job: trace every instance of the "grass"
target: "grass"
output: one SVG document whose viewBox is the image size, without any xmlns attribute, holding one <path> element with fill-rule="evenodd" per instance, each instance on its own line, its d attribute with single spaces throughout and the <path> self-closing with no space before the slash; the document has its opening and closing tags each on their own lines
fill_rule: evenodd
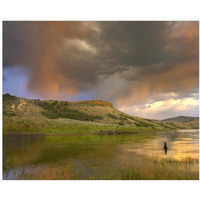
<svg viewBox="0 0 200 200">
<path fill-rule="evenodd" d="M 84 161 L 77 163 L 64 163 L 57 165 L 46 165 L 38 167 L 33 167 L 29 169 L 23 169 L 18 170 L 18 174 L 14 179 L 20 179 L 55 180 L 71 180 L 134 180 L 199 180 L 199 170 L 198 172 L 199 160 L 197 159 L 193 159 L 189 157 L 181 160 L 177 160 L 172 158 L 141 158 L 137 157 L 132 160 L 124 160 L 113 162 L 104 161 L 104 162 L 100 164 L 95 161 Z"/>
<path fill-rule="evenodd" d="M 31 120 L 29 119 L 21 119 L 16 117 L 14 118 L 4 117 L 3 120 L 3 132 L 4 134 L 15 133 L 28 134 L 32 134 L 36 133 L 41 134 L 55 135 L 60 134 L 97 134 L 101 132 L 103 133 L 107 133 L 111 131 L 115 130 L 116 133 L 122 133 L 127 132 L 125 133 L 147 132 L 155 132 L 168 131 L 170 130 L 164 129 L 153 129 L 150 127 L 137 127 L 129 125 L 124 126 L 124 124 L 109 124 L 93 122 L 85 121 L 79 121 L 71 119 L 45 119 L 38 121 L 37 118 Z"/>
<path fill-rule="evenodd" d="M 199 163 L 197 159 L 187 159 L 179 161 L 175 159 L 165 159 L 151 158 L 149 159 L 139 159 L 135 160 L 134 164 L 129 163 L 119 164 L 116 168 L 115 166 L 114 170 L 104 176 L 104 179 L 119 180 L 198 180 L 199 178 L 199 174 L 198 170 L 194 171 L 192 168 L 193 165 L 197 165 L 197 167 Z"/>
</svg>

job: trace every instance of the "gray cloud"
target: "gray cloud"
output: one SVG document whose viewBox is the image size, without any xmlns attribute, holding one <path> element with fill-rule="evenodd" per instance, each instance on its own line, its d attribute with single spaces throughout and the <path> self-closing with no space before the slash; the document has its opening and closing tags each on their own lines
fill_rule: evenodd
<svg viewBox="0 0 200 200">
<path fill-rule="evenodd" d="M 37 95 L 42 95 L 46 98 L 50 98 L 53 96 L 60 99 L 65 94 L 75 95 L 82 91 L 88 91 L 94 94 L 96 98 L 104 99 L 112 101 L 117 105 L 122 104 L 134 104 L 144 102 L 150 98 L 154 98 L 155 94 L 174 92 L 181 97 L 189 96 L 194 90 L 198 88 L 198 35 L 199 33 L 198 22 L 3 22 L 3 67 L 12 67 L 20 65 L 25 66 L 31 74 L 28 87 L 30 91 Z"/>
</svg>

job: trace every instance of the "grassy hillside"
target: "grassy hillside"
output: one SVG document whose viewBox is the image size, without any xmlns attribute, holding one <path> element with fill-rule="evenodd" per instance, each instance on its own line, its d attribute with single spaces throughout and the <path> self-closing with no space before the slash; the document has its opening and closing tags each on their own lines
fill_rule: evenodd
<svg viewBox="0 0 200 200">
<path fill-rule="evenodd" d="M 111 103 L 99 100 L 72 102 L 51 100 L 47 101 L 36 100 L 21 98 L 5 94 L 3 97 L 3 127 L 4 133 L 17 131 L 29 133 L 46 133 L 51 134 L 60 133 L 64 134 L 69 133 L 90 133 L 109 132 L 115 130 L 115 132 L 132 132 L 170 129 L 181 128 L 187 129 L 198 128 L 198 122 L 177 124 L 173 122 L 152 120 L 131 116 L 116 109 L 115 109 Z"/>
</svg>

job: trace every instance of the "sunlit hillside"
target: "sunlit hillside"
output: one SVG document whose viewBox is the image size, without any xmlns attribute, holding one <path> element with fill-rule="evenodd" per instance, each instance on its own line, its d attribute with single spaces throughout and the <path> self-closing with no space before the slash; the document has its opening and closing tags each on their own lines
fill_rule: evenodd
<svg viewBox="0 0 200 200">
<path fill-rule="evenodd" d="M 13 131 L 38 132 L 45 132 L 72 133 L 76 132 L 79 133 L 86 132 L 121 131 L 130 132 L 137 131 L 142 129 L 147 130 L 160 130 L 167 129 L 171 130 L 178 129 L 194 129 L 198 128 L 198 120 L 182 122 L 151 120 L 129 115 L 120 111 L 113 107 L 111 103 L 99 100 L 74 102 L 62 101 L 56 101 L 52 100 L 46 101 L 36 100 L 21 98 L 5 94 L 3 97 L 3 115 L 4 125 L 3 123 L 4 132 Z"/>
</svg>

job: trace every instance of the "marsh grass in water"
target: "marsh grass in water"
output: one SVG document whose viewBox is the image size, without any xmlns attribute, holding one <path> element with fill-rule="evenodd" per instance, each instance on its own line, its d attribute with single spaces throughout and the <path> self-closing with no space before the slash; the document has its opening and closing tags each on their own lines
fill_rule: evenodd
<svg viewBox="0 0 200 200">
<path fill-rule="evenodd" d="M 199 180 L 199 173 L 196 169 L 199 164 L 199 160 L 188 157 L 181 160 L 170 158 L 161 159 L 155 157 L 153 158 L 136 158 L 133 160 L 123 160 L 119 162 L 110 162 L 106 161 L 100 164 L 98 161 L 81 161 L 74 163 L 67 163 L 60 165 L 46 165 L 38 167 L 34 167 L 27 169 L 23 168 L 15 170 L 12 170 L 11 174 L 13 179 L 26 180 L 86 180 Z M 4 179 L 9 179 L 8 172 L 4 177 Z"/>
<path fill-rule="evenodd" d="M 154 158 L 150 158 L 148 159 L 139 159 L 135 160 L 134 164 L 129 163 L 128 165 L 126 161 L 124 164 L 120 165 L 113 170 L 106 178 L 107 179 L 131 180 L 198 180 L 199 178 L 199 174 L 198 170 L 194 171 L 195 167 L 197 167 L 199 163 L 198 159 L 186 158 L 181 160 L 177 160 L 172 158 L 166 159 Z"/>
</svg>

